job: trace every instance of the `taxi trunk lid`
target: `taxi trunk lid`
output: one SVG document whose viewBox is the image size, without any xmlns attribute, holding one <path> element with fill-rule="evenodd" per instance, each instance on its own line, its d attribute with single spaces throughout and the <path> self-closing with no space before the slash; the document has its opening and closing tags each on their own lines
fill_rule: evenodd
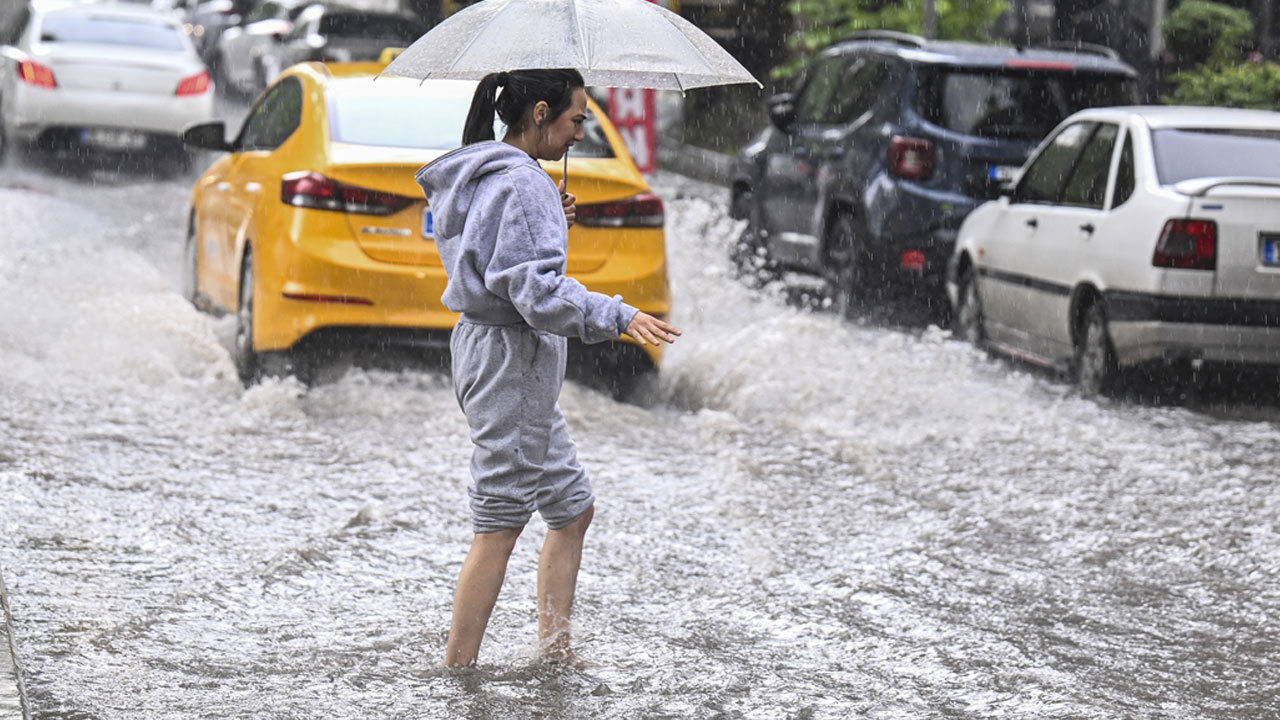
<svg viewBox="0 0 1280 720">
<path fill-rule="evenodd" d="M 405 149 L 333 144 L 331 148 L 332 163 L 323 174 L 347 187 L 398 196 L 409 202 L 400 209 L 384 215 L 345 212 L 352 235 L 365 254 L 378 261 L 401 264 L 438 267 L 442 264 L 435 246 L 434 219 L 415 179 L 416 171 L 446 151 L 409 151 Z M 615 160 L 583 158 L 569 161 L 569 191 L 576 196 L 578 207 L 615 203 L 647 192 L 647 187 L 634 176 L 619 170 Z M 569 230 L 568 274 L 588 273 L 602 266 L 614 252 L 620 227 L 577 225 Z M 547 171 L 558 185 L 561 175 L 561 165 L 547 164 Z"/>
</svg>

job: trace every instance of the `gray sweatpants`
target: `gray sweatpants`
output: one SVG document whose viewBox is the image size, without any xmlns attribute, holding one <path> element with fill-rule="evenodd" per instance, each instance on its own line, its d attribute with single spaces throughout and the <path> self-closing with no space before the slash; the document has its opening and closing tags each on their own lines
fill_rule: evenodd
<svg viewBox="0 0 1280 720">
<path fill-rule="evenodd" d="M 564 337 L 535 330 L 526 325 L 487 325 L 460 320 L 451 334 L 452 376 L 457 399 L 467 419 L 474 448 L 471 464 L 473 482 L 469 488 L 474 530 L 477 534 L 525 526 L 536 508 L 550 528 L 565 527 L 591 507 L 595 499 L 587 475 L 579 463 L 558 403 L 565 370 L 567 342 Z"/>
</svg>

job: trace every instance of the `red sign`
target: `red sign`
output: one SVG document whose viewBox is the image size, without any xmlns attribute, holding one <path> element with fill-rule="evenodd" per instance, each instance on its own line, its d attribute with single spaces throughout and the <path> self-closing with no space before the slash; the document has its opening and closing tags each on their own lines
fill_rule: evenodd
<svg viewBox="0 0 1280 720">
<path fill-rule="evenodd" d="M 610 117 L 621 136 L 637 167 L 643 173 L 652 173 L 656 166 L 655 91 L 651 89 L 621 88 L 611 88 L 609 94 Z"/>
<path fill-rule="evenodd" d="M 643 173 L 652 173 L 656 168 L 656 137 L 655 124 L 656 112 L 655 91 L 651 89 L 621 88 L 611 88 L 609 92 L 609 115 L 620 134 L 638 169 Z M 659 0 L 648 0 L 655 3 Z"/>
</svg>

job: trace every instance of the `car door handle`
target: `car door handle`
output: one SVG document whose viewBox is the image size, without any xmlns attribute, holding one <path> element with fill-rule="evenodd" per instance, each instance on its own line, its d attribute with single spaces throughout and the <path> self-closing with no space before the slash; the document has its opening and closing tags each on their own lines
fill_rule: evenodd
<svg viewBox="0 0 1280 720">
<path fill-rule="evenodd" d="M 1035 217 L 1030 219 L 1026 220 L 1026 225 L 1029 227 L 1034 229 L 1038 227 L 1038 221 Z"/>
<path fill-rule="evenodd" d="M 1080 229 L 1089 235 L 1093 234 L 1095 230 L 1095 226 L 1091 223 L 1081 224 Z"/>
</svg>

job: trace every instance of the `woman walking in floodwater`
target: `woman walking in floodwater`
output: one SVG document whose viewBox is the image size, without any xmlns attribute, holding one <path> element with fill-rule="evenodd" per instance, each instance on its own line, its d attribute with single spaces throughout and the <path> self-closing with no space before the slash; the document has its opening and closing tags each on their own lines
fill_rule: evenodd
<svg viewBox="0 0 1280 720">
<path fill-rule="evenodd" d="M 428 164 L 416 174 L 435 216 L 436 243 L 448 276 L 443 304 L 462 314 L 451 337 L 453 383 L 474 444 L 469 491 L 475 536 L 459 575 L 444 663 L 454 667 L 474 664 L 516 540 L 536 508 L 549 528 L 540 556 L 537 578 L 538 626 L 542 657 L 551 662 L 578 664 L 570 645 L 569 625 L 585 533 L 591 521 L 595 498 L 557 403 L 565 372 L 567 336 L 589 343 L 615 339 L 624 333 L 640 343 L 672 342 L 679 330 L 612 297 L 590 291 L 566 275 L 567 231 L 576 214 L 572 196 L 563 196 L 537 160 L 558 161 L 583 134 L 587 100 L 582 76 L 576 70 L 527 70 L 489 74 L 477 86 L 464 128 L 463 147 Z M 495 112 L 508 128 L 502 141 L 494 141 Z"/>
</svg>

